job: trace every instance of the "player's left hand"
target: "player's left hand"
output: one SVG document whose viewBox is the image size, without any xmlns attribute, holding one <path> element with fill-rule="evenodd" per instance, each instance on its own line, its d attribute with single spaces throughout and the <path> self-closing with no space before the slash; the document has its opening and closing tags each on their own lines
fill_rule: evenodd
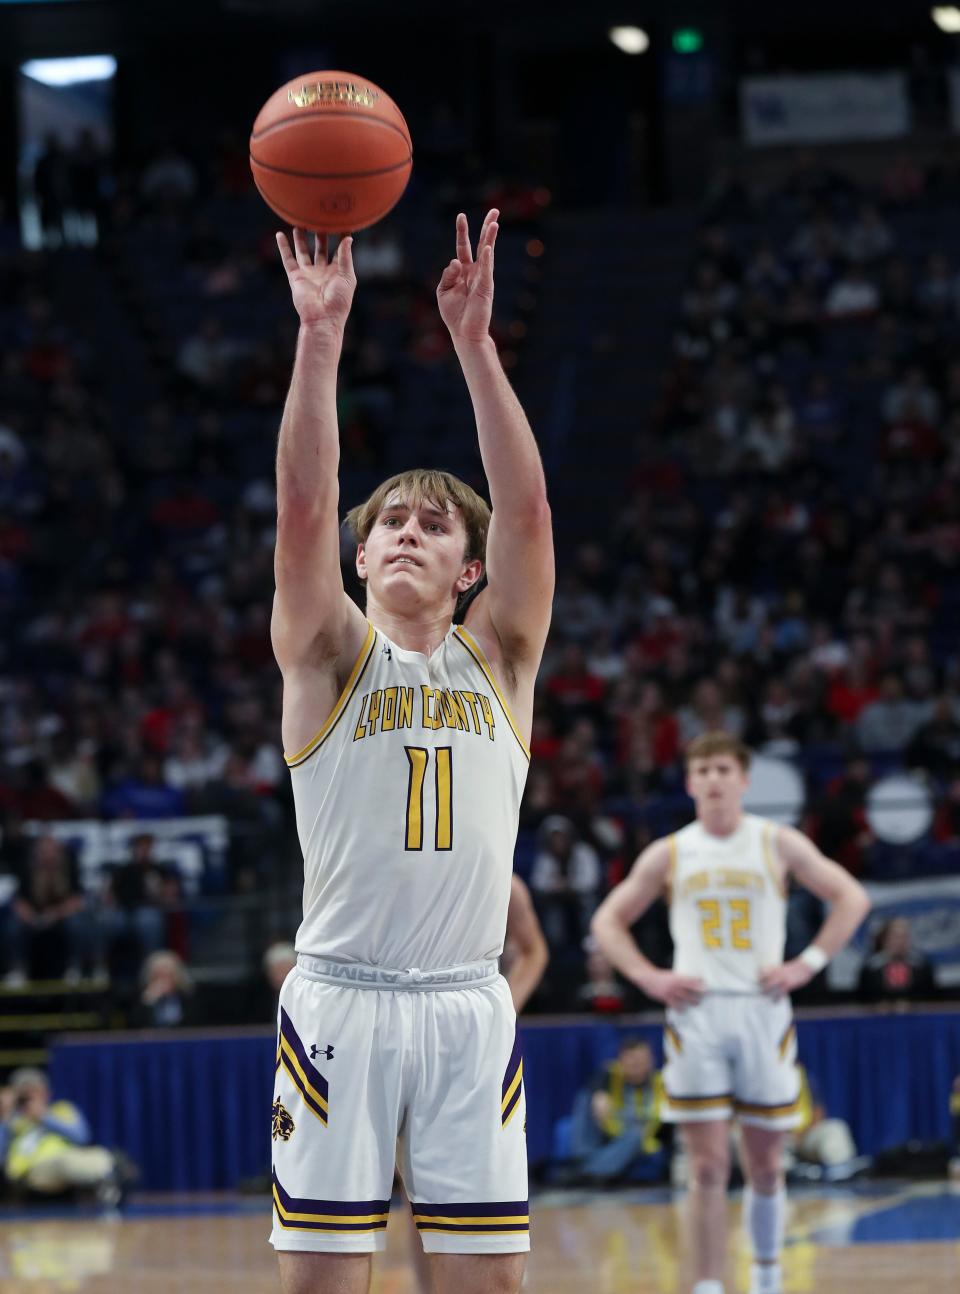
<svg viewBox="0 0 960 1294">
<path fill-rule="evenodd" d="M 494 261 L 494 246 L 498 231 L 498 210 L 492 208 L 484 219 L 477 245 L 477 258 L 473 257 L 466 215 L 459 213 L 456 223 L 456 256 L 444 270 L 436 292 L 441 316 L 454 341 L 481 341 L 489 335 L 494 293 L 493 265 Z"/>
<path fill-rule="evenodd" d="M 759 976 L 759 982 L 763 991 L 775 997 L 781 997 L 807 984 L 813 977 L 810 967 L 797 957 L 780 965 L 761 969 Z"/>
</svg>

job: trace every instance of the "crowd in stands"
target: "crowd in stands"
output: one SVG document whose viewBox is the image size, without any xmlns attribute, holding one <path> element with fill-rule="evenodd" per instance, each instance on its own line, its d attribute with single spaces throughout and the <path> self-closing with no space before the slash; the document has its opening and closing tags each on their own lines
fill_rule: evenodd
<svg viewBox="0 0 960 1294">
<path fill-rule="evenodd" d="M 862 877 L 945 870 L 960 858 L 960 670 L 956 653 L 960 588 L 960 244 L 941 200 L 959 187 L 956 171 L 894 173 L 873 193 L 802 158 L 790 182 L 760 198 L 734 180 L 717 189 L 695 251 L 659 400 L 593 543 L 561 554 L 554 620 L 538 688 L 517 864 L 529 880 L 557 967 L 540 1004 L 606 1010 L 635 1003 L 587 940 L 591 911 L 647 841 L 686 820 L 681 751 L 695 734 L 719 726 L 801 769 L 808 792 L 803 824 L 827 852 Z M 296 334 L 267 214 L 250 188 L 243 147 L 226 137 L 204 166 L 172 147 L 106 184 L 106 160 L 87 158 L 82 199 L 61 167 L 57 199 L 37 188 L 45 226 L 56 226 L 70 202 L 97 220 L 97 247 L 22 252 L 8 226 L 0 250 L 0 866 L 7 875 L 7 977 L 100 971 L 135 982 L 144 960 L 171 951 L 190 961 L 182 876 L 155 849 L 149 822 L 224 813 L 233 832 L 224 889 L 249 895 L 297 874 L 288 780 L 280 746 L 280 683 L 269 640 L 274 525 L 273 450 Z M 423 408 L 460 383 L 434 303 L 436 248 L 401 216 L 357 241 L 358 302 L 348 335 L 339 402 L 346 500 L 358 498 L 390 471 L 446 452 Z M 893 769 L 919 769 L 938 806 L 932 832 L 894 856 L 876 844 L 865 809 L 871 782 Z M 32 825 L 90 818 L 144 821 L 143 829 L 92 885 L 66 844 Z M 187 1019 L 184 968 L 151 961 L 157 991 L 138 1007 L 153 1021 Z M 467 196 L 512 205 L 525 236 L 543 219 L 541 191 L 500 182 Z M 662 912 L 642 932 L 651 955 L 669 955 Z M 409 200 L 414 214 L 438 206 L 436 196 L 415 186 Z M 471 455 L 442 464 L 478 480 Z M 528 286 L 507 299 L 532 309 Z M 514 362 L 508 318 L 499 337 Z M 350 575 L 353 541 L 344 535 L 345 572 Z"/>
</svg>

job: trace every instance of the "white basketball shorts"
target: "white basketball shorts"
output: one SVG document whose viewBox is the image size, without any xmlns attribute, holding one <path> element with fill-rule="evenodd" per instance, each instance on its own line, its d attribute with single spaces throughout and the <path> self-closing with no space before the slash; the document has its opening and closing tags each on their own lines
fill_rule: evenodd
<svg viewBox="0 0 960 1294">
<path fill-rule="evenodd" d="M 274 1222 L 270 1240 L 278 1250 L 367 1253 L 383 1249 L 395 1169 L 398 1165 L 426 1252 L 481 1253 L 519 1252 L 529 1250 L 528 1188 L 522 1063 L 516 1019 L 508 986 L 492 961 L 437 972 L 393 971 L 302 956 L 281 989 L 272 1121 Z"/>
<path fill-rule="evenodd" d="M 674 1122 L 700 1122 L 737 1117 L 742 1123 L 778 1130 L 792 1129 L 799 1121 L 800 1082 L 796 1067 L 796 1035 L 789 998 L 774 999 L 759 995 L 731 995 L 707 993 L 697 1005 L 667 1012 L 664 1041 L 666 1061 L 664 1072 L 665 1100 L 663 1119 Z"/>
</svg>

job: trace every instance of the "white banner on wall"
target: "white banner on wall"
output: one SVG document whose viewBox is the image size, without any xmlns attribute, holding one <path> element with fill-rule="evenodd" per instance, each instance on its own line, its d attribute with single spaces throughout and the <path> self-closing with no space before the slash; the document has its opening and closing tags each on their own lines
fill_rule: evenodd
<svg viewBox="0 0 960 1294">
<path fill-rule="evenodd" d="M 945 987 L 960 984 L 960 877 L 939 877 L 903 883 L 867 883 L 866 888 L 872 903 L 870 916 L 850 946 L 842 951 L 830 964 L 828 979 L 832 987 L 848 989 L 856 986 L 861 964 L 872 953 L 874 937 L 880 927 L 895 917 L 905 918 L 910 922 L 912 946 L 932 961 L 937 982 Z"/>
<path fill-rule="evenodd" d="M 743 139 L 754 146 L 896 138 L 905 135 L 911 125 L 905 74 L 895 71 L 883 73 L 834 73 L 753 77 L 744 78 L 739 88 Z"/>
</svg>

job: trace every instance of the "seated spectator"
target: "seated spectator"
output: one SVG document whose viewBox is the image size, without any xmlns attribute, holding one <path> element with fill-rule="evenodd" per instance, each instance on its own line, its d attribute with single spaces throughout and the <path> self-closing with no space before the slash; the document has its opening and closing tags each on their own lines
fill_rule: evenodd
<svg viewBox="0 0 960 1294">
<path fill-rule="evenodd" d="M 140 181 L 140 194 L 147 202 L 175 206 L 186 203 L 194 196 L 198 183 L 195 168 L 174 146 L 167 146 L 145 168 Z"/>
<path fill-rule="evenodd" d="M 654 1069 L 652 1052 L 648 1044 L 634 1037 L 627 1037 L 621 1043 L 617 1059 L 608 1063 L 587 1089 L 578 1094 L 574 1107 L 571 1148 L 583 1178 L 594 1184 L 610 1183 L 628 1177 L 655 1182 L 666 1176 L 667 1158 L 661 1139 L 662 1075 Z"/>
<path fill-rule="evenodd" d="M 132 839 L 130 860 L 110 868 L 98 916 L 101 933 L 101 955 L 105 963 L 115 966 L 119 963 L 123 979 L 127 967 L 132 968 L 130 978 L 134 980 L 144 958 L 163 947 L 165 941 L 166 919 L 165 907 L 168 869 L 154 857 L 155 837 L 143 832 Z"/>
<path fill-rule="evenodd" d="M 691 703 L 683 706 L 678 713 L 680 743 L 683 748 L 697 736 L 706 731 L 722 730 L 738 737 L 743 734 L 746 719 L 741 707 L 726 702 L 724 691 L 713 678 L 701 679 L 694 689 Z"/>
<path fill-rule="evenodd" d="M 807 388 L 798 405 L 798 423 L 802 431 L 814 442 L 827 443 L 835 441 L 839 435 L 844 413 L 843 402 L 835 391 L 827 374 L 818 371 L 811 375 Z"/>
<path fill-rule="evenodd" d="M 877 206 L 872 203 L 864 203 L 860 208 L 857 219 L 847 232 L 845 242 L 845 252 L 850 260 L 859 264 L 868 264 L 886 256 L 892 251 L 895 241 L 893 232 L 882 216 Z"/>
<path fill-rule="evenodd" d="M 40 1069 L 21 1068 L 13 1072 L 6 1087 L 0 1089 L 0 1155 L 8 1181 L 18 1187 L 47 1196 L 59 1195 L 78 1189 L 93 1189 L 100 1202 L 114 1207 L 120 1202 L 124 1190 L 137 1173 L 124 1157 L 92 1144 L 89 1127 L 81 1111 L 69 1101 L 52 1099 L 48 1080 Z"/>
<path fill-rule="evenodd" d="M 843 773 L 827 785 L 825 797 L 817 807 L 809 832 L 823 853 L 837 861 L 855 876 L 861 875 L 864 867 L 864 852 L 873 839 L 866 817 L 866 799 L 871 783 L 870 762 L 860 756 L 848 759 Z"/>
<path fill-rule="evenodd" d="M 832 285 L 825 300 L 824 307 L 827 318 L 835 320 L 841 319 L 862 318 L 875 314 L 880 307 L 880 292 L 861 265 L 853 264 Z"/>
<path fill-rule="evenodd" d="M 936 994 L 936 987 L 932 964 L 925 956 L 911 949 L 911 929 L 907 918 L 893 918 L 880 928 L 875 941 L 875 950 L 862 967 L 859 982 L 859 996 L 865 1002 L 903 1005 L 909 1001 L 927 1000 Z"/>
<path fill-rule="evenodd" d="M 404 259 L 403 250 L 396 233 L 381 226 L 365 231 L 361 238 L 357 240 L 354 262 L 358 275 L 366 282 L 386 281 L 395 280 L 402 275 L 404 268 Z"/>
<path fill-rule="evenodd" d="M 923 721 L 924 705 L 906 697 L 899 675 L 891 673 L 881 678 L 879 698 L 865 706 L 856 721 L 855 727 L 858 744 L 865 753 L 879 753 L 905 750 L 913 739 Z"/>
<path fill-rule="evenodd" d="M 243 997 L 243 1002 L 239 1014 L 243 1016 L 235 1022 L 247 1024 L 263 1022 L 276 1026 L 278 1013 L 278 1001 L 280 990 L 286 978 L 297 962 L 297 954 L 293 944 L 285 941 L 278 941 L 271 944 L 266 950 L 261 961 L 262 973 L 256 977 L 256 983 L 252 983 Z"/>
<path fill-rule="evenodd" d="M 215 391 L 223 389 L 231 375 L 234 364 L 243 349 L 236 341 L 224 336 L 222 325 L 215 316 L 208 316 L 202 320 L 198 329 L 186 338 L 181 347 L 177 359 L 178 370 L 197 387 L 205 391 Z"/>
<path fill-rule="evenodd" d="M 933 252 L 927 258 L 916 292 L 917 303 L 925 313 L 934 315 L 943 314 L 952 309 L 955 300 L 956 284 L 951 269 L 949 260 L 943 253 Z"/>
<path fill-rule="evenodd" d="M 549 677 L 546 686 L 547 695 L 556 702 L 558 709 L 572 718 L 580 714 L 591 716 L 598 712 L 605 693 L 604 681 L 590 673 L 583 647 L 573 641 L 564 645 L 557 668 Z"/>
<path fill-rule="evenodd" d="M 81 888 L 77 863 L 64 844 L 53 836 L 41 836 L 36 839 L 9 910 L 8 947 L 9 967 L 5 982 L 8 986 L 22 985 L 27 978 L 50 979 L 62 976 L 70 982 L 78 982 L 89 953 L 90 931 L 86 900 Z"/>
<path fill-rule="evenodd" d="M 899 382 L 890 387 L 884 395 L 882 409 L 884 419 L 889 423 L 893 423 L 931 427 L 937 424 L 940 414 L 940 401 L 936 392 L 928 382 L 922 368 L 914 366 L 906 370 Z"/>
<path fill-rule="evenodd" d="M 146 960 L 142 973 L 143 988 L 130 1024 L 137 1028 L 169 1028 L 192 1024 L 194 1017 L 192 980 L 181 958 L 171 951 L 162 950 L 154 953 Z"/>
<path fill-rule="evenodd" d="M 907 761 L 912 767 L 921 768 L 936 778 L 948 779 L 953 769 L 960 768 L 960 725 L 956 721 L 953 704 L 948 694 L 937 698 L 929 720 L 916 729 L 907 749 Z"/>
<path fill-rule="evenodd" d="M 564 815 L 554 814 L 544 819 L 539 832 L 539 849 L 535 857 L 530 879 L 530 887 L 534 894 L 536 907 L 550 948 L 580 947 L 588 932 L 590 919 L 597 904 L 602 876 L 599 857 L 593 847 L 578 837 L 573 823 Z"/>
<path fill-rule="evenodd" d="M 765 295 L 779 299 L 791 282 L 790 274 L 772 243 L 764 241 L 756 247 L 746 267 L 744 279 L 748 287 Z"/>
<path fill-rule="evenodd" d="M 800 1081 L 800 1122 L 793 1133 L 792 1151 L 795 1158 L 805 1164 L 833 1170 L 829 1176 L 840 1176 L 841 1166 L 848 1165 L 857 1157 L 857 1149 L 849 1127 L 843 1120 L 828 1117 L 818 1083 L 802 1064 L 797 1064 L 796 1068 Z"/>
<path fill-rule="evenodd" d="M 611 964 L 591 936 L 584 942 L 587 953 L 586 970 L 586 981 L 579 990 L 577 996 L 577 1009 L 594 1014 L 616 1014 L 624 1011 L 626 1004 L 626 996 L 623 984 L 618 980 Z"/>
<path fill-rule="evenodd" d="M 145 754 L 140 759 L 136 773 L 122 779 L 107 790 L 102 799 L 102 810 L 107 817 L 128 818 L 173 818 L 181 816 L 186 812 L 187 802 L 183 791 L 167 784 L 164 779 L 164 764 L 162 758 L 155 754 Z"/>
</svg>

